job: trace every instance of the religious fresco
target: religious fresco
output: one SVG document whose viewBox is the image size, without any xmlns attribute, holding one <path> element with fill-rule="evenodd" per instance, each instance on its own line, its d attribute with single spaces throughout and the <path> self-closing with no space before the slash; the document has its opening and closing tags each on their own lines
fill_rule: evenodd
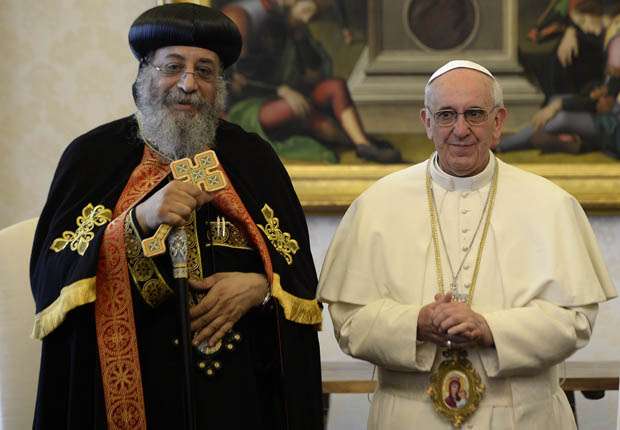
<svg viewBox="0 0 620 430">
<path fill-rule="evenodd" d="M 286 163 L 353 164 L 372 162 L 384 164 L 419 162 L 432 148 L 420 131 L 404 136 L 370 132 L 348 91 L 347 80 L 368 42 L 369 6 L 366 1 L 340 0 L 218 0 L 210 3 L 225 12 L 239 25 L 246 41 L 243 54 L 234 71 L 229 74 L 230 88 L 228 119 L 268 140 Z M 588 88 L 597 89 L 595 104 L 600 98 L 599 107 L 577 115 L 586 125 L 578 128 L 572 118 L 549 108 L 538 113 L 532 108 L 531 115 L 538 115 L 536 126 L 500 146 L 509 161 L 528 162 L 535 150 L 537 154 L 584 155 L 584 162 L 613 162 L 620 152 L 620 132 L 616 133 L 618 122 L 614 113 L 616 87 L 604 84 L 611 76 L 605 73 L 609 48 L 620 49 L 611 34 L 619 24 L 613 24 L 620 0 L 521 0 L 515 13 L 519 16 L 515 39 L 518 44 L 518 60 L 529 80 L 543 96 L 543 107 L 558 95 L 587 95 Z M 487 0 L 408 0 L 390 4 L 376 0 L 370 0 L 373 4 L 383 3 L 381 14 L 393 20 L 399 13 L 406 37 L 385 28 L 382 37 L 387 41 L 398 36 L 403 49 L 403 57 L 407 57 L 407 43 L 424 51 L 446 59 L 461 55 L 477 59 L 472 53 L 494 48 L 497 43 L 488 36 L 498 29 L 483 28 L 498 24 Z M 506 14 L 510 2 L 494 2 L 498 15 Z M 551 133 L 537 133 L 538 129 L 552 120 L 556 113 L 560 114 L 551 125 Z M 563 119 L 570 127 L 556 126 Z M 419 51 L 410 50 L 412 56 L 419 57 Z M 410 109 L 415 122 L 415 109 Z"/>
<path fill-rule="evenodd" d="M 344 151 L 358 160 L 389 164 L 403 161 L 400 152 L 387 141 L 368 133 L 348 90 L 347 79 L 366 42 L 366 2 L 357 0 L 239 0 L 214 2 L 215 6 L 224 12 L 238 25 L 244 39 L 244 49 L 239 60 L 227 77 L 230 83 L 227 118 L 249 131 L 255 132 L 268 141 L 286 162 L 300 162 L 334 164 L 341 162 L 341 155 Z"/>
<path fill-rule="evenodd" d="M 519 59 L 527 77 L 545 96 L 540 110 L 533 114 L 531 123 L 525 126 L 514 135 L 504 139 L 498 149 L 507 154 L 516 151 L 538 150 L 540 154 L 563 154 L 583 157 L 567 157 L 571 161 L 581 158 L 586 162 L 610 162 L 620 157 L 620 106 L 617 101 L 620 85 L 620 9 L 620 0 L 552 0 L 545 2 L 522 0 L 519 9 Z"/>
</svg>

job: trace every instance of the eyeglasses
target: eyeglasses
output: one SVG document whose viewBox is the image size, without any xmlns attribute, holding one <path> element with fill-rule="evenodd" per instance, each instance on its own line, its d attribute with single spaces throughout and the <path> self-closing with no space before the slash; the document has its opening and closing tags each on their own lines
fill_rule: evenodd
<svg viewBox="0 0 620 430">
<path fill-rule="evenodd" d="M 179 78 L 184 77 L 188 74 L 193 74 L 195 78 L 197 78 L 208 83 L 214 82 L 218 78 L 218 74 L 215 68 L 209 65 L 196 65 L 193 72 L 187 70 L 186 64 L 178 62 L 171 62 L 165 63 L 159 66 L 149 62 L 146 62 L 159 72 L 162 76 L 174 78 Z"/>
<path fill-rule="evenodd" d="M 466 122 L 471 125 L 479 125 L 485 122 L 488 118 L 490 113 L 499 106 L 496 106 L 489 110 L 478 108 L 467 109 L 463 112 L 458 112 L 452 109 L 446 109 L 440 110 L 434 113 L 427 107 L 426 108 L 431 114 L 438 125 L 442 127 L 448 127 L 455 124 L 459 115 L 463 115 Z"/>
</svg>

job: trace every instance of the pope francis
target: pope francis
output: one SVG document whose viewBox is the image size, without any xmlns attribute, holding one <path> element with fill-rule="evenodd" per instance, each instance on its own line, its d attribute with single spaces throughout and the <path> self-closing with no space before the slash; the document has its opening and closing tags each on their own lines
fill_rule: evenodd
<svg viewBox="0 0 620 430">
<path fill-rule="evenodd" d="M 486 68 L 470 61 L 456 60 L 445 64 L 430 77 L 425 89 L 425 105 L 419 116 L 436 148 L 430 159 L 379 180 L 352 204 L 341 222 L 326 257 L 320 280 L 319 299 L 328 304 L 339 345 L 346 353 L 378 366 L 378 387 L 372 402 L 368 428 L 384 430 L 469 428 L 484 429 L 576 429 L 568 401 L 559 385 L 560 363 L 589 342 L 599 304 L 616 295 L 587 218 L 576 199 L 547 180 L 497 160 L 490 150 L 498 143 L 507 114 L 500 85 Z"/>
</svg>

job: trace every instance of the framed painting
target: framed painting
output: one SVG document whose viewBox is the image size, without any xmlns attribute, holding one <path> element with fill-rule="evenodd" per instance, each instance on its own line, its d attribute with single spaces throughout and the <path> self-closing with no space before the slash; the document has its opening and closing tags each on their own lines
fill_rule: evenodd
<svg viewBox="0 0 620 430">
<path fill-rule="evenodd" d="M 504 90 L 504 100 L 510 114 L 506 132 L 516 136 L 535 113 L 558 93 L 576 93 L 591 80 L 605 77 L 605 42 L 615 11 L 596 8 L 583 11 L 571 10 L 568 0 L 536 1 L 532 0 L 261 0 L 212 0 L 194 2 L 219 8 L 238 24 L 244 39 L 244 49 L 235 69 L 227 74 L 229 85 L 228 119 L 268 140 L 284 162 L 306 211 L 342 211 L 365 189 L 380 177 L 426 159 L 433 152 L 433 144 L 427 140 L 417 116 L 423 105 L 424 85 L 433 70 L 452 58 L 465 58 L 480 62 L 495 73 Z M 604 148 L 587 143 L 575 152 L 571 139 L 578 133 L 560 133 L 573 147 L 524 145 L 508 151 L 498 150 L 499 158 L 550 179 L 575 196 L 590 212 L 607 212 L 620 210 L 620 166 L 613 142 Z M 578 27 L 580 17 L 600 18 L 599 39 L 602 56 L 572 55 L 571 64 L 554 63 L 562 78 L 548 71 L 567 32 L 585 33 Z M 608 140 L 615 140 L 615 119 L 597 127 L 606 127 Z M 586 35 L 587 42 L 597 43 L 594 36 Z M 446 37 L 446 27 L 454 30 Z"/>
</svg>

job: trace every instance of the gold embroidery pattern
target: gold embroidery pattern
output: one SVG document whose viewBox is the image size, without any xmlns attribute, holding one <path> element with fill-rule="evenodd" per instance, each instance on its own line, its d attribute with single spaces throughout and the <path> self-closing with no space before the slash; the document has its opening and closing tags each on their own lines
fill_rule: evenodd
<svg viewBox="0 0 620 430">
<path fill-rule="evenodd" d="M 196 213 L 192 212 L 189 223 L 184 226 L 187 234 L 187 268 L 190 279 L 203 279 L 203 273 L 202 260 L 200 250 L 196 221 Z M 191 290 L 189 298 L 190 305 L 194 305 L 200 302 L 200 300 L 207 294 L 205 293 Z"/>
<path fill-rule="evenodd" d="M 203 279 L 203 274 L 202 261 L 201 256 L 199 242 L 196 224 L 196 213 L 192 212 L 189 223 L 185 227 L 187 235 L 187 242 L 188 250 L 187 261 L 190 278 Z"/>
<path fill-rule="evenodd" d="M 282 232 L 279 227 L 279 219 L 275 216 L 272 208 L 265 204 L 261 211 L 267 222 L 266 226 L 258 224 L 257 225 L 267 237 L 275 248 L 277 252 L 281 254 L 285 259 L 288 265 L 292 264 L 293 260 L 292 256 L 300 249 L 297 241 L 291 238 L 290 233 Z"/>
<path fill-rule="evenodd" d="M 140 238 L 131 216 L 127 215 L 125 219 L 124 231 L 125 237 L 126 253 L 129 271 L 134 282 L 145 302 L 152 307 L 158 306 L 174 294 L 172 289 L 168 286 L 151 258 L 145 257 L 142 251 L 141 242 Z"/>
<path fill-rule="evenodd" d="M 69 231 L 64 231 L 61 238 L 55 239 L 50 247 L 52 251 L 59 252 L 69 246 L 72 251 L 76 251 L 79 255 L 83 256 L 95 234 L 91 231 L 97 226 L 101 226 L 112 220 L 112 214 L 111 210 L 107 209 L 102 205 L 93 206 L 90 202 L 82 211 L 82 215 L 76 219 L 77 228 L 75 232 Z"/>
<path fill-rule="evenodd" d="M 98 261 L 96 286 L 95 317 L 98 351 L 107 422 L 109 430 L 126 429 L 146 430 L 146 415 L 140 368 L 140 364 L 131 290 L 131 284 L 126 255 L 125 232 L 125 219 L 129 208 L 155 187 L 169 173 L 168 166 L 155 163 L 156 155 L 145 146 L 142 161 L 132 173 L 114 209 L 115 219 L 106 226 Z M 122 387 L 114 383 L 121 371 L 128 377 Z M 110 342 L 112 338 L 120 341 Z"/>
<path fill-rule="evenodd" d="M 250 245 L 243 232 L 233 223 L 225 220 L 224 223 L 219 223 L 215 221 L 211 221 L 208 223 L 207 234 L 207 246 L 222 246 L 232 248 L 248 250 L 252 250 Z"/>
<path fill-rule="evenodd" d="M 140 292 L 145 301 L 150 305 L 154 307 L 160 304 L 169 298 L 173 293 L 165 282 L 159 279 L 150 279 L 145 282 Z"/>
</svg>

